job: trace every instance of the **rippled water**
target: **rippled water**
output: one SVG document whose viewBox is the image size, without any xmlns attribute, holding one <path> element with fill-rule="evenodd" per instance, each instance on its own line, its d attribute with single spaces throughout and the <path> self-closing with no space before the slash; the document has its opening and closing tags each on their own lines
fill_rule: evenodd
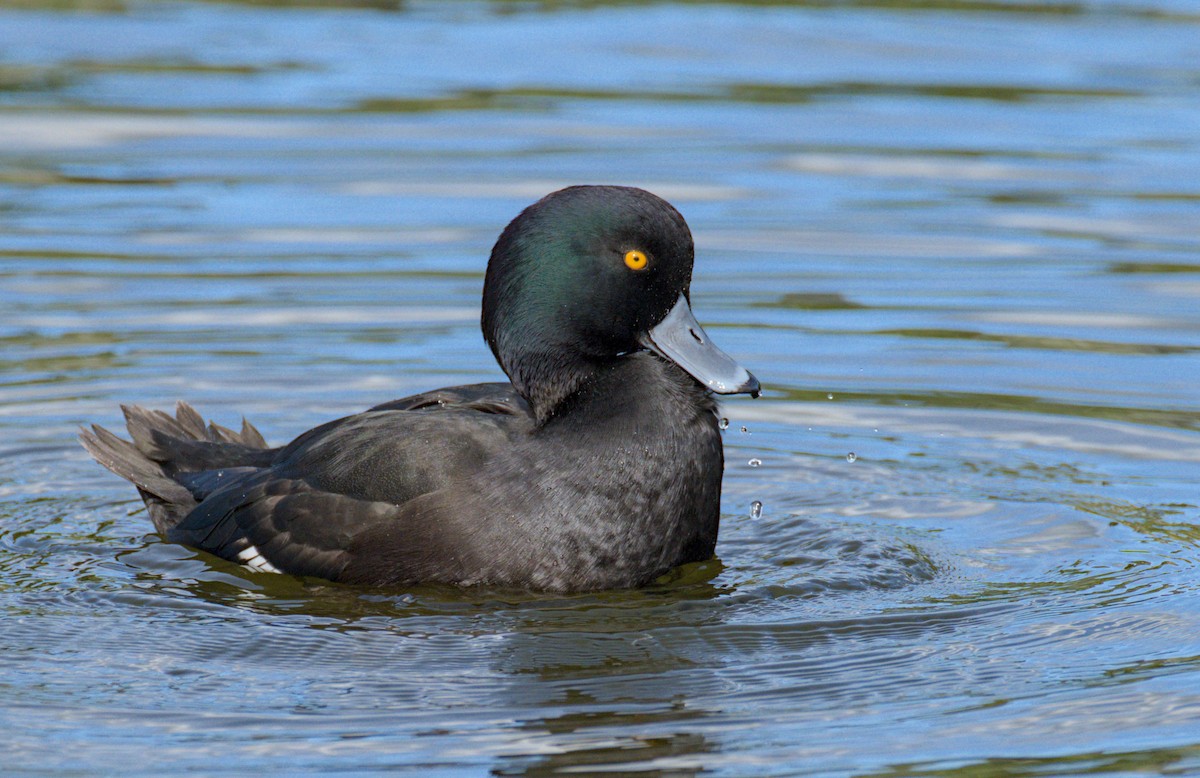
<svg viewBox="0 0 1200 778">
<path fill-rule="evenodd" d="M 1024 2 L 602 3 L 370 3 L 357 7 L 98 2 L 0 3 L 0 764 L 6 773 L 81 774 L 410 772 L 414 774 L 1027 775 L 1200 771 L 1200 9 L 1190 0 Z M 647 590 L 564 597 L 496 591 L 368 591 L 255 573 L 156 539 L 132 490 L 90 461 L 73 439 L 81 422 L 119 426 L 118 402 L 166 407 L 183 398 L 225 425 L 245 414 L 276 444 L 325 419 L 425 388 L 498 378 L 476 324 L 484 261 L 498 230 L 525 204 L 560 185 L 587 182 L 640 184 L 676 202 L 697 234 L 694 310 L 718 342 L 763 379 L 766 396 L 725 402 L 727 462 L 719 561 L 688 567 Z"/>
</svg>

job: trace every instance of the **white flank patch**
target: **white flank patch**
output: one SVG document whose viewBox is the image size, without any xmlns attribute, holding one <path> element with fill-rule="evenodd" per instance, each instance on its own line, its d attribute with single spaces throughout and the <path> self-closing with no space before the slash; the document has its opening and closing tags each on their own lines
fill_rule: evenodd
<svg viewBox="0 0 1200 778">
<path fill-rule="evenodd" d="M 236 560 L 245 566 L 255 571 L 281 574 L 282 572 L 263 557 L 256 547 L 251 545 L 236 554 Z"/>
</svg>

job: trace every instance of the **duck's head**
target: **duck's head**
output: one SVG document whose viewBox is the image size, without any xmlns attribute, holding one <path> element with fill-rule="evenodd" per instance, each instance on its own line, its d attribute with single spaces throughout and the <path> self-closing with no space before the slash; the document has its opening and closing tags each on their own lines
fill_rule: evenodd
<svg viewBox="0 0 1200 778">
<path fill-rule="evenodd" d="M 638 188 L 610 186 L 576 186 L 556 191 L 522 211 L 505 229 L 492 250 L 485 281 L 482 321 L 484 335 L 499 363 L 542 421 L 599 366 L 637 350 L 649 349 L 676 364 L 713 392 L 759 394 L 758 380 L 714 346 L 690 312 L 689 291 L 694 255 L 692 236 L 682 216 L 667 201 Z"/>
</svg>

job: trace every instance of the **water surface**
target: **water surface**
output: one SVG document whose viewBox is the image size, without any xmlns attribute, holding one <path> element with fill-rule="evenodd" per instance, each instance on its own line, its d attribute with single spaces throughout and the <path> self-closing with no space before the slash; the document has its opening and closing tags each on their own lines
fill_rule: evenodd
<svg viewBox="0 0 1200 778">
<path fill-rule="evenodd" d="M 347 6 L 211 3 L 8 3 L 0 5 L 0 509 L 0 765 L 13 775 L 317 773 L 747 775 L 1034 775 L 1200 771 L 1200 218 L 1200 14 L 1185 0 L 947 3 L 414 3 Z M 683 569 L 643 591 L 566 596 L 440 589 L 364 590 L 256 573 L 157 539 L 132 489 L 91 462 L 73 438 L 80 423 L 119 426 L 122 401 L 167 408 L 181 398 L 227 426 L 246 415 L 276 444 L 321 421 L 419 390 L 500 376 L 477 330 L 486 252 L 504 224 L 537 196 L 570 183 L 640 184 L 674 201 L 694 228 L 698 253 L 692 305 L 715 340 L 763 379 L 765 397 L 725 402 L 727 463 L 719 559 Z"/>
</svg>

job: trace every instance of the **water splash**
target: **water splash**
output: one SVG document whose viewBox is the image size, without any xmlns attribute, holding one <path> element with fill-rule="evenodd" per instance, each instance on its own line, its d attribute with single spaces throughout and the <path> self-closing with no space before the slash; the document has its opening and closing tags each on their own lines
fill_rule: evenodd
<svg viewBox="0 0 1200 778">
<path fill-rule="evenodd" d="M 748 462 L 749 466 L 753 468 L 757 468 L 762 464 L 762 460 L 758 458 L 751 458 Z"/>
<path fill-rule="evenodd" d="M 730 425 L 729 418 L 722 417 L 719 421 L 719 429 L 723 431 L 728 429 Z"/>
<path fill-rule="evenodd" d="M 848 452 L 845 458 L 848 463 L 854 463 L 858 458 L 856 452 Z"/>
<path fill-rule="evenodd" d="M 761 518 L 763 506 L 762 502 L 758 500 L 753 500 L 750 505 L 750 518 L 756 520 Z"/>
</svg>

